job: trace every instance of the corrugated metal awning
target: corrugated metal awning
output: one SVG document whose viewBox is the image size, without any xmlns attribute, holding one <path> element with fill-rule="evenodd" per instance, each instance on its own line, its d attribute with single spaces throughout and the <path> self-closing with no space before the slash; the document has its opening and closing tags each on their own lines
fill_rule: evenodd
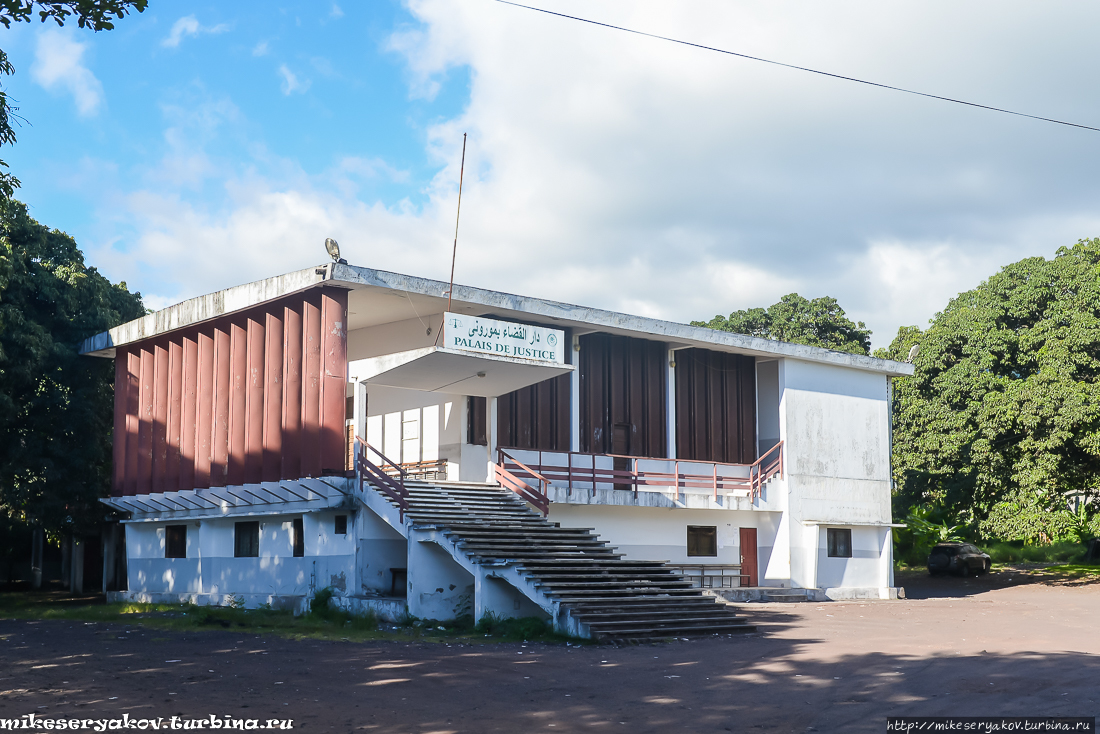
<svg viewBox="0 0 1100 734">
<path fill-rule="evenodd" d="M 349 497 L 347 490 L 334 485 L 346 480 L 331 479 L 310 479 L 187 490 L 176 492 L 121 496 L 101 498 L 101 502 L 117 510 L 131 514 L 133 521 L 149 521 L 186 518 L 200 518 L 252 514 L 276 514 L 286 512 L 299 512 L 340 506 Z"/>
</svg>

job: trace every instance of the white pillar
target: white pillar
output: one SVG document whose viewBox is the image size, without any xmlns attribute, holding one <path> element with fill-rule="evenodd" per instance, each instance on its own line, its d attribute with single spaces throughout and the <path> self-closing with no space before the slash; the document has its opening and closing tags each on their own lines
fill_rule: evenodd
<svg viewBox="0 0 1100 734">
<path fill-rule="evenodd" d="M 676 442 L 676 395 L 675 372 L 675 349 L 668 348 L 667 355 L 666 404 L 666 452 L 669 459 L 677 459 Z"/>
<path fill-rule="evenodd" d="M 580 451 L 580 371 L 579 367 L 580 357 L 580 337 L 575 335 L 572 339 L 573 343 L 572 362 L 575 368 L 571 375 L 570 406 L 570 451 Z"/>
<path fill-rule="evenodd" d="M 495 481 L 495 473 L 494 468 L 496 464 L 498 441 L 497 412 L 497 397 L 491 397 L 486 400 L 487 412 L 488 412 L 486 425 L 488 457 L 487 477 L 487 481 L 491 482 Z"/>
<path fill-rule="evenodd" d="M 360 382 L 356 379 L 354 382 L 354 408 L 355 436 L 366 440 L 367 404 L 368 400 L 366 386 L 365 384 Z"/>
</svg>

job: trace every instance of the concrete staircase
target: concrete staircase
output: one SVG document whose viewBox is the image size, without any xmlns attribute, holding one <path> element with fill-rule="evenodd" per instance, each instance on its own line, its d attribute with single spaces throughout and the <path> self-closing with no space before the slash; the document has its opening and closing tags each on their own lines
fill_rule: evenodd
<svg viewBox="0 0 1100 734">
<path fill-rule="evenodd" d="M 467 483 L 439 484 L 406 480 L 408 506 L 403 518 L 406 538 L 433 538 L 465 568 L 478 575 L 505 580 L 551 616 L 558 630 L 602 640 L 639 640 L 749 632 L 756 628 L 716 599 L 706 596 L 661 562 L 627 560 L 586 528 L 565 528 L 544 518 L 513 492 L 494 485 Z M 395 505 L 380 492 L 367 503 L 377 510 L 380 499 Z"/>
</svg>

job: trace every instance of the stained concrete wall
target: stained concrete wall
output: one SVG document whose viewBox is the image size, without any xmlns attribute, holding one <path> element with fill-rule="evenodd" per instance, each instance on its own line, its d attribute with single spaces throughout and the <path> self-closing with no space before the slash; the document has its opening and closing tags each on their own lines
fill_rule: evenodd
<svg viewBox="0 0 1100 734">
<path fill-rule="evenodd" d="M 406 595 L 405 581 L 398 577 L 398 585 L 395 589 L 392 568 L 408 569 L 408 543 L 402 535 L 382 520 L 372 511 L 363 508 L 358 514 L 357 532 L 358 542 L 356 577 L 359 585 L 359 593 L 390 595 L 392 591 L 401 596 Z"/>
<path fill-rule="evenodd" d="M 340 593 L 355 593 L 355 517 L 347 512 L 326 511 L 302 515 L 305 557 L 293 558 L 292 515 L 235 517 L 177 523 L 128 523 L 126 532 L 128 587 L 133 591 L 170 593 L 300 595 L 331 585 Z M 260 525 L 259 558 L 234 558 L 234 524 L 240 521 L 258 521 Z M 169 524 L 185 524 L 187 528 L 187 558 L 164 558 L 164 527 Z M 348 535 L 339 535 L 334 532 L 335 517 L 338 513 L 348 515 Z"/>
<path fill-rule="evenodd" d="M 852 526 L 886 525 L 891 521 L 890 446 L 888 388 L 886 375 L 784 358 L 778 369 L 783 404 L 780 413 L 788 493 L 791 577 L 796 586 L 824 588 L 826 580 L 842 579 L 844 584 L 877 585 L 865 582 L 883 577 L 884 557 L 879 543 L 874 573 L 867 570 L 870 559 L 864 559 L 838 572 L 836 563 L 819 564 L 819 551 L 823 542 L 819 525 Z M 875 544 L 865 539 L 865 529 L 852 534 L 861 538 L 861 552 L 869 552 Z M 872 531 L 881 534 L 881 528 Z"/>
<path fill-rule="evenodd" d="M 464 614 L 473 614 L 475 582 L 473 575 L 461 567 L 446 550 L 436 543 L 416 541 L 415 536 L 409 542 L 407 599 L 410 613 L 418 617 L 427 619 L 448 620 Z"/>
</svg>

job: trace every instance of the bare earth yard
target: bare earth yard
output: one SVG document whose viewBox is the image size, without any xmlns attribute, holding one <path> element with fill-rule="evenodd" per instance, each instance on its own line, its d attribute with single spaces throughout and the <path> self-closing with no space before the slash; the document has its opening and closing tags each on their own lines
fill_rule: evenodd
<svg viewBox="0 0 1100 734">
<path fill-rule="evenodd" d="M 294 728 L 308 731 L 461 732 L 884 731 L 887 715 L 1100 716 L 1100 583 L 1054 581 L 1003 570 L 981 579 L 930 579 L 920 573 L 898 577 L 910 598 L 891 602 L 743 605 L 744 612 L 761 626 L 761 633 L 742 637 L 626 647 L 574 647 L 528 644 L 364 643 L 300 641 L 222 631 L 174 633 L 121 624 L 0 620 L 0 720 L 33 712 L 46 717 L 150 717 L 226 715 L 294 720 Z"/>
</svg>

